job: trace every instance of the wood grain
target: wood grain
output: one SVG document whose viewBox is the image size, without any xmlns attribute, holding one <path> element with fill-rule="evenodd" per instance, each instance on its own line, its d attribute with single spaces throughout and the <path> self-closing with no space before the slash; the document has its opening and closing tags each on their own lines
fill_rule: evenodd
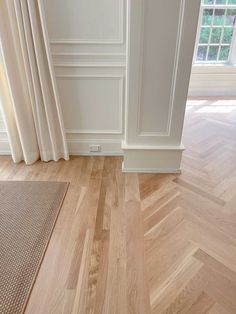
<svg viewBox="0 0 236 314">
<path fill-rule="evenodd" d="M 122 157 L 71 157 L 70 162 L 46 163 L 38 162 L 32 166 L 26 166 L 22 163 L 16 165 L 11 162 L 10 157 L 0 157 L 0 175 L 2 180 L 35 180 L 70 181 L 70 186 L 26 310 L 27 314 L 66 313 L 124 314 L 133 313 L 147 314 L 176 313 L 198 314 L 205 313 L 215 314 L 236 313 L 236 145 L 236 101 L 228 100 L 209 100 L 203 101 L 192 101 L 187 109 L 184 133 L 185 149 L 182 165 L 183 170 L 181 175 L 163 174 L 125 174 L 121 172 Z"/>
</svg>

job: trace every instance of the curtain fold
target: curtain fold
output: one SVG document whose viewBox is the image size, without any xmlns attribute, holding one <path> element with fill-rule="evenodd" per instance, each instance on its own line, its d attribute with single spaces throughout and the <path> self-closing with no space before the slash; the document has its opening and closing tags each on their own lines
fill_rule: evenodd
<svg viewBox="0 0 236 314">
<path fill-rule="evenodd" d="M 1 44 L 0 75 L 1 79 L 0 84 L 0 89 L 2 108 L 4 118 L 8 134 L 9 141 L 14 162 L 18 162 L 24 160 L 27 164 L 31 164 L 40 158 L 42 161 L 57 160 L 61 158 L 69 159 L 60 104 L 55 79 L 49 46 L 44 15 L 43 1 L 39 0 L 8 0 L 0 2 L 0 36 Z"/>
</svg>

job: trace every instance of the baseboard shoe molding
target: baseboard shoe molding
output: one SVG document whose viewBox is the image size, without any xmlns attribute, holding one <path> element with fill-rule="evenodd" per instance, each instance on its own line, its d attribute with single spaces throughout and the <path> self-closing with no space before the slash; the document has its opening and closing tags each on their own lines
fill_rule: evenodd
<svg viewBox="0 0 236 314">
<path fill-rule="evenodd" d="M 176 146 L 150 146 L 128 145 L 122 142 L 122 148 L 124 151 L 124 160 L 122 168 L 122 172 L 151 173 L 179 173 L 181 172 L 180 168 L 181 164 L 182 155 L 184 148 L 183 144 Z"/>
<path fill-rule="evenodd" d="M 122 172 L 127 173 L 168 173 L 166 174 L 173 173 L 177 173 L 175 174 L 181 173 L 181 169 L 167 169 L 161 168 L 163 169 L 151 168 L 126 168 L 124 165 L 124 161 L 122 164 Z"/>
</svg>

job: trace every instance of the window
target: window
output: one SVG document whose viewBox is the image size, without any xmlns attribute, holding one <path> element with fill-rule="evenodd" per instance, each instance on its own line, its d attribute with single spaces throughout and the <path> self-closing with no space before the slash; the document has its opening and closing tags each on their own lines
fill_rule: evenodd
<svg viewBox="0 0 236 314">
<path fill-rule="evenodd" d="M 195 63 L 205 63 L 203 64 L 216 63 L 231 64 L 236 62 L 234 49 L 236 38 L 235 30 L 236 18 L 236 0 L 202 0 L 201 10 L 200 15 L 200 24 L 198 32 L 197 43 L 196 51 L 194 59 Z"/>
</svg>

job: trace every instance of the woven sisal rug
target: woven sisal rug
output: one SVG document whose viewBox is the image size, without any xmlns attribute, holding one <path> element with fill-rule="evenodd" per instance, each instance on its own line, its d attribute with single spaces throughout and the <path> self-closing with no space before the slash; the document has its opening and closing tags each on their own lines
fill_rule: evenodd
<svg viewBox="0 0 236 314">
<path fill-rule="evenodd" d="M 0 313 L 9 314 L 23 313 L 35 279 L 48 243 L 65 195 L 69 184 L 65 182 L 34 182 L 26 181 L 22 182 L 10 181 L 0 181 Z"/>
</svg>

